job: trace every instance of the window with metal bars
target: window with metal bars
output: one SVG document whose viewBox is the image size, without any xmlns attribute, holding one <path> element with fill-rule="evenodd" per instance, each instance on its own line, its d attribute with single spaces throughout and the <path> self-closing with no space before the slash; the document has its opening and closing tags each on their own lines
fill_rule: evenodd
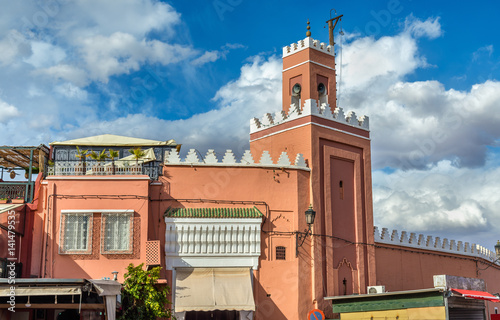
<svg viewBox="0 0 500 320">
<path fill-rule="evenodd" d="M 277 246 L 276 248 L 276 252 L 275 256 L 276 260 L 286 260 L 286 247 L 282 246 Z"/>
<path fill-rule="evenodd" d="M 101 253 L 106 254 L 131 254 L 133 251 L 133 213 L 126 213 L 121 212 L 117 213 L 102 213 Z"/>
<path fill-rule="evenodd" d="M 63 254 L 91 254 L 92 226 L 92 213 L 64 213 L 61 215 L 60 242 L 59 251 Z"/>
</svg>

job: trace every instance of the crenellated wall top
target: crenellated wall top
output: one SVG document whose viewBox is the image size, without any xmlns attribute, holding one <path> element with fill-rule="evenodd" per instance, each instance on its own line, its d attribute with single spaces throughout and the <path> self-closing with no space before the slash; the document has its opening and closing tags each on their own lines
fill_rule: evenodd
<svg viewBox="0 0 500 320">
<path fill-rule="evenodd" d="M 232 150 L 227 150 L 220 161 L 214 149 L 209 149 L 204 157 L 195 149 L 190 149 L 188 153 L 184 159 L 181 159 L 176 149 L 166 151 L 164 165 L 182 165 L 217 166 L 233 166 L 256 167 L 285 168 L 309 170 L 302 154 L 298 153 L 292 163 L 287 153 L 288 152 L 282 152 L 279 158 L 275 162 L 271 157 L 270 153 L 265 150 L 257 161 L 254 158 L 250 150 L 246 150 L 240 160 L 238 161 Z"/>
<path fill-rule="evenodd" d="M 374 239 L 376 243 L 381 243 L 400 246 L 422 249 L 443 252 L 482 258 L 500 265 L 494 252 L 484 247 L 477 244 L 469 244 L 469 242 L 456 241 L 438 237 L 426 236 L 422 234 L 410 233 L 409 235 L 407 231 L 402 231 L 400 236 L 397 230 L 393 230 L 390 232 L 388 228 L 382 228 L 382 232 L 379 232 L 379 228 L 375 226 L 374 229 Z"/>
<path fill-rule="evenodd" d="M 295 43 L 293 43 L 288 46 L 283 47 L 283 58 L 305 49 L 310 48 L 323 52 L 332 56 L 336 56 L 335 55 L 333 47 L 310 37 L 306 37 L 306 38 Z"/>
<path fill-rule="evenodd" d="M 304 106 L 302 110 L 296 104 L 292 104 L 289 110 L 290 110 L 288 114 L 283 110 L 279 111 L 274 114 L 268 113 L 264 115 L 262 119 L 254 118 L 250 119 L 250 132 L 251 134 L 268 128 L 273 126 L 306 116 L 313 115 L 340 123 L 346 124 L 364 130 L 369 131 L 369 116 L 358 116 L 352 110 L 345 115 L 343 108 L 337 107 L 333 113 L 331 112 L 330 105 L 325 103 L 318 106 L 316 100 L 309 99 L 304 101 Z"/>
</svg>

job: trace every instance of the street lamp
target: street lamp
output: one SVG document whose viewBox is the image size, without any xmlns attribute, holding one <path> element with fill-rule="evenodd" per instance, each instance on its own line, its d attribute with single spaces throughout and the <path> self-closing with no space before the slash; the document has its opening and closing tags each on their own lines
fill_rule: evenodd
<svg viewBox="0 0 500 320">
<path fill-rule="evenodd" d="M 296 257 L 298 257 L 298 253 L 299 247 L 301 247 L 302 246 L 304 242 L 306 237 L 311 233 L 311 227 L 313 224 L 315 219 L 315 215 L 316 213 L 313 209 L 311 204 L 307 210 L 305 211 L 305 215 L 307 226 L 308 224 L 308 229 L 307 229 L 303 232 L 296 231 Z M 500 243 L 499 245 L 499 251 L 500 249 Z"/>
</svg>

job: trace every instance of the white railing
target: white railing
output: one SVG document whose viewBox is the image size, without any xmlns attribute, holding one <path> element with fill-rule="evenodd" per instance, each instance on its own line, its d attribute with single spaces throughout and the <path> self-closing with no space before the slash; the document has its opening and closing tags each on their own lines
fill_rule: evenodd
<svg viewBox="0 0 500 320">
<path fill-rule="evenodd" d="M 103 164 L 84 165 L 78 162 L 78 163 L 66 161 L 57 161 L 54 166 L 49 166 L 47 172 L 48 176 L 74 176 L 83 175 L 87 176 L 104 175 L 143 175 L 142 164 L 136 164 L 129 166 L 125 166 L 115 165 L 114 167 L 110 164 L 103 165 Z"/>
</svg>

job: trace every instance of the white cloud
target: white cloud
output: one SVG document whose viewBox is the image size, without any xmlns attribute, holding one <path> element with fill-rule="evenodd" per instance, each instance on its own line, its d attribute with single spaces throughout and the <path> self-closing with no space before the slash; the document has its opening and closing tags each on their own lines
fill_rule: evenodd
<svg viewBox="0 0 500 320">
<path fill-rule="evenodd" d="M 54 89 L 55 92 L 67 98 L 82 100 L 86 100 L 88 95 L 86 91 L 81 89 L 78 87 L 70 83 L 64 83 L 66 84 L 57 85 Z"/>
<path fill-rule="evenodd" d="M 400 170 L 390 173 L 379 171 L 373 172 L 374 212 L 375 224 L 379 226 L 424 233 L 436 236 L 458 237 L 467 231 L 467 237 L 485 239 L 500 232 L 500 228 L 496 222 L 500 217 L 497 209 L 500 201 L 496 196 L 500 191 L 499 181 L 500 177 L 500 169 L 496 165 L 496 160 L 491 160 L 485 168 L 457 168 L 449 161 L 442 161 L 428 171 L 412 170 L 404 172 Z M 471 241 L 462 237 L 457 240 Z"/>
<path fill-rule="evenodd" d="M 355 90 L 361 87 L 365 87 L 377 82 L 382 78 L 387 82 L 393 82 L 410 73 L 420 66 L 425 64 L 423 59 L 417 55 L 417 45 L 415 39 L 406 34 L 402 34 L 392 37 L 383 37 L 376 40 L 371 37 L 358 38 L 351 43 L 344 45 L 342 49 L 342 73 L 341 84 L 345 90 Z"/>
<path fill-rule="evenodd" d="M 166 31 L 172 35 L 172 27 L 180 22 L 180 14 L 170 5 L 164 2 L 153 0 L 122 0 L 118 3 L 113 0 L 77 0 L 69 4 L 70 3 L 61 5 L 62 17 L 56 17 L 63 22 L 61 31 L 75 34 L 86 37 L 98 35 L 109 36 L 117 32 L 128 33 L 140 38 L 145 36 L 152 31 Z"/>
<path fill-rule="evenodd" d="M 40 69 L 33 72 L 36 75 L 47 75 L 54 78 L 58 80 L 60 79 L 63 80 L 68 81 L 80 87 L 84 87 L 84 86 L 88 85 L 89 81 L 88 76 L 86 71 L 75 66 L 70 65 L 66 64 L 61 64 L 44 69 Z"/>
<path fill-rule="evenodd" d="M 206 149 L 213 148 L 221 152 L 230 149 L 242 154 L 242 150 L 248 147 L 249 119 L 267 112 L 276 111 L 281 108 L 281 60 L 275 57 L 265 60 L 259 57 L 254 57 L 252 61 L 241 68 L 241 74 L 238 79 L 227 84 L 218 91 L 214 99 L 219 104 L 219 108 L 205 113 L 197 114 L 185 120 L 168 121 L 140 114 L 131 115 L 108 121 L 89 121 L 77 128 L 67 133 L 64 139 L 106 133 L 112 133 L 163 140 L 173 138 L 184 145 L 184 151 L 190 148 Z"/>
<path fill-rule="evenodd" d="M 20 116 L 20 112 L 16 107 L 5 102 L 1 100 L 0 101 L 0 123 L 5 123 L 12 119 L 12 118 Z"/>
<path fill-rule="evenodd" d="M 20 58 L 29 56 L 31 53 L 31 49 L 30 45 L 23 35 L 19 32 L 15 30 L 10 30 L 4 38 L 0 40 L 0 53 L 1 51 L 0 60 L 0 65 L 8 65 L 13 64 L 16 60 Z"/>
<path fill-rule="evenodd" d="M 36 68 L 45 68 L 50 67 L 57 64 L 61 61 L 66 57 L 65 51 L 61 48 L 48 43 L 37 41 L 32 41 L 31 44 L 32 51 L 32 55 L 28 58 L 23 60 Z"/>
<path fill-rule="evenodd" d="M 213 62 L 219 59 L 220 55 L 221 56 L 219 52 L 217 51 L 207 51 L 201 56 L 192 61 L 191 64 L 195 65 L 196 66 L 202 65 L 209 62 Z"/>
<path fill-rule="evenodd" d="M 493 45 L 488 45 L 483 47 L 482 47 L 475 51 L 472 56 L 472 61 L 477 61 L 483 57 L 485 57 L 485 56 L 489 58 L 493 53 L 494 50 Z"/>
<path fill-rule="evenodd" d="M 439 17 L 435 18 L 429 18 L 423 22 L 411 15 L 405 19 L 405 31 L 408 32 L 417 38 L 426 37 L 430 39 L 434 39 L 441 36 L 442 34 L 441 26 L 439 22 Z"/>
<path fill-rule="evenodd" d="M 157 40 L 138 40 L 133 35 L 120 32 L 117 32 L 108 37 L 100 35 L 82 40 L 82 55 L 90 75 L 91 79 L 107 82 L 110 76 L 122 74 L 127 74 L 131 71 L 136 71 L 145 63 L 160 63 L 164 65 L 175 63 L 188 58 L 193 55 L 195 51 L 186 46 L 168 44 Z"/>
</svg>

